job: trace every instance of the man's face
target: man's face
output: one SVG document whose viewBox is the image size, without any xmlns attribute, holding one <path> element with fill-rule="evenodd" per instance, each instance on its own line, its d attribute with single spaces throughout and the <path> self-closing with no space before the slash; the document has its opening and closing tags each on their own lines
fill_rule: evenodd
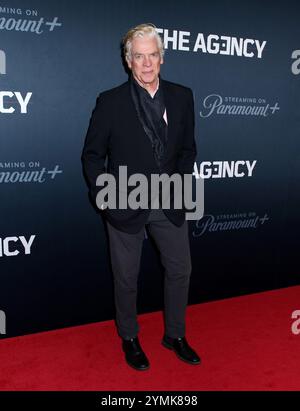
<svg viewBox="0 0 300 411">
<path fill-rule="evenodd" d="M 160 70 L 160 65 L 163 64 L 163 60 L 160 56 L 160 54 L 156 39 L 146 36 L 142 38 L 138 37 L 132 41 L 132 47 L 131 51 L 132 59 L 127 62 L 130 69 L 131 69 L 132 73 L 135 78 L 143 87 L 150 88 L 155 88 L 157 84 L 157 81 Z"/>
</svg>

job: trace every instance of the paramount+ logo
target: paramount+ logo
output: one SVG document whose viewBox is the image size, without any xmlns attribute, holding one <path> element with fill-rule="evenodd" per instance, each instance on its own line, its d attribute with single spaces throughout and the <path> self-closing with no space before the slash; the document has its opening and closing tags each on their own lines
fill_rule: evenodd
<svg viewBox="0 0 300 411">
<path fill-rule="evenodd" d="M 28 114 L 28 105 L 30 100 L 32 96 L 32 92 L 23 93 L 19 91 L 0 90 L 0 114 L 11 114 L 15 113 Z M 4 51 L 0 49 L 0 75 L 7 75 L 6 64 L 6 55 Z"/>
<path fill-rule="evenodd" d="M 13 236 L 2 238 L 0 238 L 0 258 L 3 257 L 11 257 L 21 255 L 30 255 L 31 253 L 32 246 L 35 239 L 36 235 L 29 235 L 31 236 L 27 238 L 24 236 Z"/>
</svg>

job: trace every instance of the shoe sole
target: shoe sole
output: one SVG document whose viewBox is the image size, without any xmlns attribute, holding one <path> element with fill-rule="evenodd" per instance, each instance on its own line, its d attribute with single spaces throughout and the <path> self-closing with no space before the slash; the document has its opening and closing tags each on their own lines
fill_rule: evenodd
<svg viewBox="0 0 300 411">
<path fill-rule="evenodd" d="M 164 347 L 174 352 L 175 354 L 178 358 L 186 363 L 190 364 L 191 365 L 197 365 L 201 364 L 201 360 L 198 362 L 191 362 L 185 359 L 178 354 L 171 345 L 162 340 L 161 343 Z"/>
<path fill-rule="evenodd" d="M 126 360 L 126 363 L 132 368 L 138 371 L 145 371 L 149 369 L 150 367 L 150 365 L 146 366 L 148 367 L 140 368 L 136 367 L 130 363 Z"/>
</svg>

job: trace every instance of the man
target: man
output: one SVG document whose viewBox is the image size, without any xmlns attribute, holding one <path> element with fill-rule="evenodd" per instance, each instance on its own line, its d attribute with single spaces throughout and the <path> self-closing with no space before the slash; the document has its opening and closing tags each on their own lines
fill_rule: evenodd
<svg viewBox="0 0 300 411">
<path fill-rule="evenodd" d="M 175 208 L 163 209 L 160 198 L 159 209 L 106 208 L 96 202 L 99 188 L 96 184 L 97 178 L 107 171 L 120 181 L 117 173 L 120 166 L 126 165 L 129 174 L 142 173 L 150 181 L 151 175 L 165 173 L 169 175 L 176 173 L 183 175 L 192 173 L 196 152 L 194 136 L 194 113 L 193 96 L 190 89 L 164 80 L 160 77 L 160 67 L 163 62 L 164 51 L 162 41 L 153 24 L 142 24 L 128 31 L 123 40 L 125 60 L 131 72 L 128 82 L 100 94 L 91 119 L 82 155 L 83 167 L 89 183 L 91 196 L 101 210 L 107 223 L 115 290 L 116 321 L 118 333 L 122 339 L 122 346 L 127 363 L 136 370 L 145 370 L 149 368 L 149 361 L 142 349 L 138 337 L 139 328 L 136 309 L 137 284 L 145 224 L 158 247 L 165 272 L 164 297 L 165 331 L 162 341 L 163 346 L 174 351 L 180 359 L 190 364 L 200 364 L 200 359 L 196 353 L 189 345 L 185 337 L 185 310 L 187 305 L 191 263 L 187 223 L 184 210 Z M 116 196 L 121 197 L 121 190 L 117 190 Z"/>
</svg>

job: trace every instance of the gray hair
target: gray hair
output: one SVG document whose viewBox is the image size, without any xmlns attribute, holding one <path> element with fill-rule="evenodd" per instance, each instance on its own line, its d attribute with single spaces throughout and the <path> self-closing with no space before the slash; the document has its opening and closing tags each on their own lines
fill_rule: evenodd
<svg viewBox="0 0 300 411">
<path fill-rule="evenodd" d="M 144 23 L 132 28 L 127 32 L 123 38 L 123 48 L 124 54 L 126 61 L 131 61 L 132 59 L 131 48 L 132 50 L 132 41 L 137 37 L 141 37 L 148 36 L 156 39 L 160 54 L 161 59 L 164 55 L 164 46 L 161 38 L 156 29 L 155 25 L 151 23 Z"/>
</svg>

